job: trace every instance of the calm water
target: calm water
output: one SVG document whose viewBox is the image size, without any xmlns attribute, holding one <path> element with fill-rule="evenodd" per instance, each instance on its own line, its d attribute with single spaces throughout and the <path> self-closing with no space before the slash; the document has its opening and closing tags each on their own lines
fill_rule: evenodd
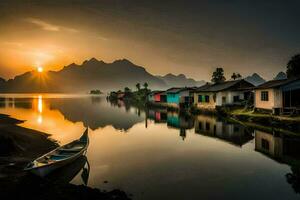
<svg viewBox="0 0 300 200">
<path fill-rule="evenodd" d="M 120 102 L 111 103 L 100 97 L 63 95 L 1 95 L 0 104 L 0 113 L 8 114 L 18 119 L 26 120 L 21 126 L 45 132 L 50 133 L 52 138 L 64 144 L 78 138 L 86 127 L 90 127 L 90 145 L 88 150 L 87 157 L 90 167 L 89 173 L 88 186 L 109 190 L 119 188 L 133 194 L 134 199 L 290 199 L 300 199 L 300 190 L 299 181 L 300 177 L 299 156 L 300 139 L 251 129 L 213 117 L 201 115 L 197 116 L 181 116 L 176 113 L 163 110 L 150 110 L 146 111 Z M 82 174 L 78 173 L 70 183 L 83 184 Z"/>
</svg>

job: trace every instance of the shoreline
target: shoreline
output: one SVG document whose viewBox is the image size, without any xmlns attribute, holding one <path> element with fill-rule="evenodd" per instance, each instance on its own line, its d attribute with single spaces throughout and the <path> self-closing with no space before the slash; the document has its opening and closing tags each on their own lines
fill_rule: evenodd
<svg viewBox="0 0 300 200">
<path fill-rule="evenodd" d="M 110 200 L 129 200 L 131 199 L 128 194 L 121 190 L 117 189 L 110 191 L 106 191 L 96 188 L 92 188 L 86 185 L 76 185 L 69 183 L 69 181 L 61 183 L 50 179 L 52 177 L 45 178 L 41 178 L 22 170 L 27 164 L 27 163 L 44 154 L 54 149 L 58 146 L 57 142 L 50 139 L 48 134 L 30 129 L 19 126 L 23 121 L 12 118 L 8 115 L 0 114 L 0 199 L 31 199 L 35 200 L 46 199 L 59 199 L 63 200 L 68 199 L 78 200 L 85 199 Z M 70 173 L 75 166 L 76 168 L 76 163 L 71 163 L 71 164 L 64 166 L 64 173 L 60 174 L 63 178 L 65 174 Z"/>
</svg>

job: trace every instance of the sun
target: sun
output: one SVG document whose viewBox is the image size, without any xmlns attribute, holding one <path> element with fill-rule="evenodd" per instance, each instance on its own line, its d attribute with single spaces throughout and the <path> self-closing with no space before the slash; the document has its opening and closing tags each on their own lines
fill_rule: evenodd
<svg viewBox="0 0 300 200">
<path fill-rule="evenodd" d="M 37 67 L 37 71 L 40 73 L 44 72 L 43 71 L 43 67 Z"/>
</svg>

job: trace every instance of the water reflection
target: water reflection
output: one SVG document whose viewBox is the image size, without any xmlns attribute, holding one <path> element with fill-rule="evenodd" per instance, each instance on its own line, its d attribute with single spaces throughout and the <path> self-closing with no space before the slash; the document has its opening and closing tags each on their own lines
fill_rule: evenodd
<svg viewBox="0 0 300 200">
<path fill-rule="evenodd" d="M 195 133 L 204 135 L 217 138 L 235 145 L 241 146 L 253 139 L 253 137 L 252 132 L 245 127 L 237 123 L 230 122 L 220 118 L 212 116 L 210 116 L 200 115 L 196 117 L 195 124 Z"/>
<path fill-rule="evenodd" d="M 300 193 L 300 153 L 299 155 L 300 149 L 300 136 L 285 135 L 281 133 L 275 132 L 270 132 L 270 133 L 259 130 L 255 130 L 255 150 L 262 153 L 267 156 L 281 163 L 288 164 L 291 168 L 291 172 L 286 174 L 287 182 L 291 184 L 293 188 L 296 193 Z"/>
<path fill-rule="evenodd" d="M 69 183 L 79 174 L 82 179 L 82 183 L 85 185 L 87 185 L 89 176 L 90 169 L 88 161 L 86 156 L 83 155 L 70 164 L 63 167 L 58 170 L 55 171 L 47 176 L 46 179 L 52 182 L 52 183 L 61 184 L 65 184 Z"/>
<path fill-rule="evenodd" d="M 53 138 L 63 143 L 69 142 L 79 137 L 86 126 L 92 129 L 90 136 L 90 144 L 87 156 L 91 164 L 86 163 L 80 173 L 75 169 L 66 170 L 71 173 L 65 179 L 75 184 L 85 184 L 89 186 L 108 190 L 121 188 L 134 194 L 136 199 L 191 199 L 198 197 L 204 199 L 232 199 L 232 195 L 239 199 L 258 199 L 262 197 L 273 199 L 295 199 L 300 197 L 294 194 L 299 192 L 299 138 L 294 136 L 288 136 L 284 134 L 252 129 L 229 120 L 213 116 L 199 115 L 195 116 L 169 111 L 165 109 L 146 109 L 138 105 L 134 105 L 121 101 L 110 102 L 101 97 L 51 98 L 44 95 L 26 98 L 20 97 L 4 97 L 0 99 L 0 112 L 11 115 L 19 119 L 28 120 L 21 125 L 53 134 Z M 109 184 L 104 184 L 104 180 L 109 180 Z"/>
</svg>

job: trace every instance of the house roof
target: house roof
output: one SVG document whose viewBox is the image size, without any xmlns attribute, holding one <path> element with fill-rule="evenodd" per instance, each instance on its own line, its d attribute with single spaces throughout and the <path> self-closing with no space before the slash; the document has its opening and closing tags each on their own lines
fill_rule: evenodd
<svg viewBox="0 0 300 200">
<path fill-rule="evenodd" d="M 262 89 L 277 88 L 285 85 L 295 81 L 300 80 L 300 77 L 296 77 L 298 78 L 285 79 L 279 80 L 274 80 L 268 81 L 256 87 L 256 89 Z"/>
<path fill-rule="evenodd" d="M 200 87 L 199 91 L 208 92 L 215 92 L 227 90 L 233 89 L 236 90 L 249 89 L 253 89 L 251 88 L 255 86 L 254 85 L 248 82 L 243 79 L 241 80 L 227 81 L 222 83 L 218 83 L 204 87 L 202 90 Z"/>
<path fill-rule="evenodd" d="M 196 89 L 196 88 L 189 87 L 179 88 L 173 87 L 175 88 L 171 88 L 167 90 L 166 89 L 166 93 L 179 93 L 179 92 L 187 90 L 192 91 Z"/>
<path fill-rule="evenodd" d="M 157 90 L 155 91 L 151 91 L 150 95 L 155 95 L 156 94 L 163 93 L 165 91 L 161 91 Z"/>
<path fill-rule="evenodd" d="M 206 83 L 206 84 L 201 86 L 197 88 L 196 87 L 196 92 L 202 91 L 209 88 L 209 86 L 210 88 L 212 84 L 208 83 Z"/>
</svg>

